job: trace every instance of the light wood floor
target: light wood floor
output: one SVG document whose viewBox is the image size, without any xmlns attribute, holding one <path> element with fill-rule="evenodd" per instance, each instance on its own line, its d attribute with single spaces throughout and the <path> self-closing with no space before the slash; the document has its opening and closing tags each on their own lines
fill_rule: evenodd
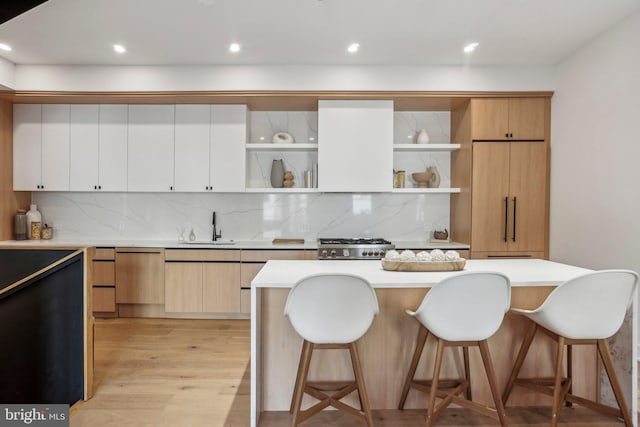
<svg viewBox="0 0 640 427">
<path fill-rule="evenodd" d="M 95 395 L 90 401 L 75 405 L 71 420 L 71 427 L 151 426 L 249 427 L 249 395 L 250 325 L 248 320 L 97 319 L 95 328 Z M 613 419 L 582 408 L 563 408 L 559 418 L 561 425 L 592 427 L 618 427 L 624 424 Z M 422 427 L 424 423 L 424 411 L 374 411 L 375 427 Z M 549 425 L 549 408 L 507 408 L 507 414 L 511 427 L 540 427 Z M 437 421 L 437 425 L 453 427 L 474 426 L 497 426 L 496 421 L 463 409 L 447 409 Z M 301 425 L 304 427 L 363 427 L 364 423 L 333 411 L 325 411 Z M 290 416 L 286 411 L 263 414 L 259 427 L 282 427 L 290 425 Z"/>
</svg>

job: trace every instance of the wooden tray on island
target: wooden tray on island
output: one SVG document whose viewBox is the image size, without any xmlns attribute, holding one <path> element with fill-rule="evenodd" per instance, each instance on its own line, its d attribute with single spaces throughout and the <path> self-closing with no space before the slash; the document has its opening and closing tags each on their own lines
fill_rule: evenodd
<svg viewBox="0 0 640 427">
<path fill-rule="evenodd" d="M 462 258 L 454 261 L 422 261 L 414 260 L 410 261 L 381 259 L 383 269 L 389 271 L 418 272 L 456 271 L 462 270 L 465 265 L 465 259 Z"/>
</svg>

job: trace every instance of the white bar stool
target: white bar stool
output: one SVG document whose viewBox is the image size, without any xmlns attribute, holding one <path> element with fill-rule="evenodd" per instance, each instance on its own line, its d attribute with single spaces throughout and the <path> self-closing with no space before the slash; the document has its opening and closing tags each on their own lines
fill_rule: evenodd
<svg viewBox="0 0 640 427">
<path fill-rule="evenodd" d="M 495 272 L 469 272 L 456 275 L 443 280 L 429 290 L 418 309 L 414 312 L 407 310 L 408 314 L 414 316 L 421 324 L 414 353 L 401 395 L 398 408 L 403 410 L 410 389 L 414 388 L 429 394 L 426 426 L 430 427 L 442 410 L 452 402 L 497 418 L 502 426 L 508 426 L 488 347 L 487 341 L 499 328 L 510 305 L 511 291 L 509 279 L 504 274 Z M 477 346 L 480 351 L 495 405 L 495 409 L 473 402 L 471 394 L 468 346 Z M 462 347 L 465 367 L 465 378 L 452 380 L 440 380 L 439 376 L 443 358 L 443 351 L 446 346 L 455 346 Z M 437 340 L 437 350 L 432 380 L 415 380 L 414 376 L 426 341 L 430 332 Z M 436 397 L 443 399 L 436 407 Z M 458 396 L 464 392 L 465 398 Z"/>
<path fill-rule="evenodd" d="M 525 316 L 532 321 L 526 334 L 503 395 L 505 405 L 515 384 L 553 396 L 552 417 L 552 427 L 557 425 L 557 414 L 560 404 L 565 401 L 568 406 L 575 403 L 622 418 L 627 427 L 632 427 L 632 422 L 619 381 L 616 375 L 607 340 L 618 331 L 622 324 L 626 311 L 633 299 L 638 280 L 638 274 L 628 270 L 603 270 L 584 275 L 567 281 L 552 291 L 541 306 L 535 310 L 511 309 L 513 313 Z M 572 345 L 584 345 L 586 344 L 596 345 L 615 395 L 619 409 L 610 407 L 572 394 Z M 537 331 L 541 331 L 558 342 L 555 378 L 537 378 L 521 379 L 517 378 L 531 344 Z M 567 348 L 567 378 L 562 378 L 565 344 Z"/>
<path fill-rule="evenodd" d="M 357 276 L 339 274 L 321 274 L 307 277 L 296 283 L 289 293 L 284 312 L 295 330 L 304 340 L 290 410 L 293 415 L 292 426 L 296 426 L 328 406 L 332 406 L 365 421 L 369 427 L 373 427 L 373 419 L 356 346 L 356 341 L 366 333 L 379 311 L 377 298 L 374 290 L 369 282 Z M 350 382 L 309 382 L 307 379 L 312 353 L 316 349 L 349 349 L 355 380 Z M 339 401 L 357 389 L 362 410 L 360 410 Z M 301 411 L 301 405 L 304 392 L 321 401 L 305 411 Z M 326 391 L 336 391 L 327 395 Z"/>
</svg>

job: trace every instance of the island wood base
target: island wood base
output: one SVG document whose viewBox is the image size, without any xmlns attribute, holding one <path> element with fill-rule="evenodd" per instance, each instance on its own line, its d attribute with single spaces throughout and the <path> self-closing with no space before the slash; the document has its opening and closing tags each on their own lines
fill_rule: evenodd
<svg viewBox="0 0 640 427">
<path fill-rule="evenodd" d="M 396 410 L 402 387 L 413 354 L 419 324 L 415 319 L 405 314 L 404 309 L 416 309 L 429 289 L 423 288 L 377 288 L 376 292 L 381 312 L 358 345 L 366 384 L 372 408 L 380 410 Z M 275 288 L 262 288 L 260 292 L 260 320 L 261 362 L 258 372 L 262 386 L 259 411 L 288 411 L 290 404 L 302 344 L 302 340 L 295 332 L 283 312 L 289 289 Z M 489 347 L 494 364 L 500 391 L 504 388 L 526 330 L 528 320 L 508 314 L 499 330 L 489 341 Z M 599 395 L 598 367 L 595 348 L 578 346 L 574 349 L 573 364 L 574 376 L 573 393 L 592 399 Z M 314 351 L 309 376 L 309 380 L 353 380 L 348 352 L 340 350 Z M 540 333 L 535 339 L 521 371 L 520 377 L 553 376 L 555 342 Z M 488 405 L 493 403 L 479 352 L 472 348 L 470 355 L 472 392 L 474 401 Z M 541 304 L 554 287 L 548 286 L 512 287 L 512 307 L 535 308 Z M 506 406 L 551 406 L 551 398 L 516 386 Z M 456 348 L 447 348 L 440 378 L 457 378 L 463 373 L 462 352 Z M 435 340 L 429 336 L 415 378 L 430 378 L 435 356 Z M 426 408 L 426 394 L 411 390 L 405 408 Z M 357 406 L 357 393 L 344 401 Z M 306 396 L 302 408 L 310 406 L 314 400 Z"/>
</svg>

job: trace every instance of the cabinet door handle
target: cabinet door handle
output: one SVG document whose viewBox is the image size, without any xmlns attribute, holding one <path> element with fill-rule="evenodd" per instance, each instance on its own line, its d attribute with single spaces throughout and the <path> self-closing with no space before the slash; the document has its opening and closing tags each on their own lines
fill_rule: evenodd
<svg viewBox="0 0 640 427">
<path fill-rule="evenodd" d="M 504 241 L 507 242 L 508 226 L 508 197 L 505 197 L 504 201 L 505 203 L 505 210 L 504 229 Z"/>
<path fill-rule="evenodd" d="M 512 239 L 514 243 L 516 240 L 516 207 L 517 209 L 516 201 L 516 197 L 513 197 L 513 235 Z"/>
<path fill-rule="evenodd" d="M 509 135 L 508 133 L 507 133 L 505 133 L 505 137 L 507 137 L 508 139 Z"/>
</svg>

